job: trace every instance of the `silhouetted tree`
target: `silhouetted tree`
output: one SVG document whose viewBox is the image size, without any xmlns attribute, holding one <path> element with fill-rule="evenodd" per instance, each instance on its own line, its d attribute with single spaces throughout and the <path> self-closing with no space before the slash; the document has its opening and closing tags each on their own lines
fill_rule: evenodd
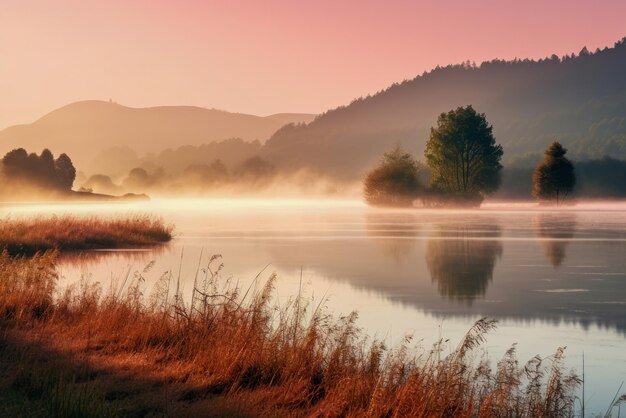
<svg viewBox="0 0 626 418">
<path fill-rule="evenodd" d="M 469 199 L 467 201 L 480 201 L 485 195 L 495 192 L 500 184 L 501 159 L 503 154 L 502 146 L 497 144 L 492 133 L 492 126 L 488 123 L 484 114 L 479 114 L 469 105 L 440 115 L 437 122 L 437 128 L 431 128 L 430 138 L 426 145 L 425 155 L 428 165 L 432 171 L 431 187 L 435 190 L 455 198 Z"/>
<path fill-rule="evenodd" d="M 379 165 L 370 172 L 369 172 L 364 181 L 364 195 L 365 199 L 369 204 L 379 206 L 410 206 L 415 199 L 419 196 L 422 189 L 419 180 L 419 174 L 420 168 L 418 162 L 409 154 L 403 151 L 400 146 L 396 146 L 393 150 L 384 154 Z"/>
<path fill-rule="evenodd" d="M 113 182 L 109 176 L 101 174 L 97 174 L 89 177 L 82 187 L 85 189 L 90 189 L 99 193 L 104 193 L 117 194 L 123 191 L 122 190 L 121 187 Z"/>
<path fill-rule="evenodd" d="M 5 173 L 9 178 L 14 177 L 25 175 L 27 171 L 28 159 L 28 154 L 25 149 L 19 148 L 11 151 L 6 154 L 2 160 L 3 164 L 3 168 Z"/>
<path fill-rule="evenodd" d="M 47 168 L 45 169 L 52 168 L 53 170 L 54 164 L 54 157 L 52 153 L 49 149 L 44 149 L 41 153 L 39 157 L 39 159 L 41 166 Z M 33 153 L 32 155 L 36 156 L 37 155 Z"/>
<path fill-rule="evenodd" d="M 553 142 L 544 153 L 544 159 L 541 163 L 537 165 L 533 173 L 533 189 L 532 194 L 536 199 L 549 200 L 555 199 L 557 206 L 571 193 L 575 185 L 576 180 L 573 163 L 565 157 L 567 150 L 558 142 Z"/>
<path fill-rule="evenodd" d="M 39 156 L 35 153 L 28 154 L 24 149 L 20 148 L 11 151 L 5 155 L 2 161 L 2 167 L 5 175 L 10 180 L 19 180 L 26 181 L 35 186 L 57 189 L 70 190 L 76 175 L 76 171 L 70 159 L 66 154 L 62 154 L 55 160 L 51 151 L 45 148 Z"/>
<path fill-rule="evenodd" d="M 64 188 L 71 189 L 73 185 L 74 181 L 76 177 L 76 170 L 70 158 L 67 154 L 63 153 L 54 161 L 55 170 L 60 183 Z"/>
</svg>

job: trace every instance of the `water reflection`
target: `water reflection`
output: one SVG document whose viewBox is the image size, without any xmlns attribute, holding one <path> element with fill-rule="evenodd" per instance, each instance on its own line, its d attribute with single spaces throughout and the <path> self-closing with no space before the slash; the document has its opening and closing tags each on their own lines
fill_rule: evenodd
<svg viewBox="0 0 626 418">
<path fill-rule="evenodd" d="M 413 254 L 416 244 L 415 238 L 419 235 L 419 225 L 411 214 L 400 214 L 392 215 L 381 213 L 375 213 L 365 215 L 365 229 L 367 236 L 376 239 L 382 248 L 385 255 L 392 260 L 398 265 L 408 260 Z"/>
<path fill-rule="evenodd" d="M 494 224 L 489 224 L 470 228 L 465 225 L 450 225 L 445 227 L 440 227 L 434 238 L 428 241 L 425 254 L 425 259 L 433 282 L 437 283 L 439 293 L 451 299 L 472 302 L 479 296 L 484 296 L 489 283 L 492 281 L 495 264 L 502 254 L 502 245 L 497 239 L 501 234 L 500 228 Z"/>
<path fill-rule="evenodd" d="M 57 264 L 61 280 L 60 289 L 76 284 L 79 279 L 94 283 L 98 282 L 104 286 L 116 286 L 127 277 L 144 268 L 152 262 L 164 257 L 170 259 L 169 255 L 170 245 L 160 245 L 147 248 L 78 251 L 74 252 L 60 253 Z"/>
<path fill-rule="evenodd" d="M 63 262 L 63 274 L 69 278 L 79 276 L 83 269 L 94 274 L 94 279 L 107 283 L 110 277 L 127 274 L 129 267 L 140 271 L 150 260 L 157 260 L 152 276 L 156 279 L 166 270 L 179 270 L 184 249 L 183 277 L 194 277 L 200 254 L 223 254 L 228 276 L 243 280 L 258 273 L 269 262 L 269 271 L 278 271 L 280 280 L 279 289 L 289 289 L 289 283 L 298 283 L 302 267 L 306 283 L 320 284 L 317 293 L 327 293 L 341 302 L 338 311 L 354 309 L 365 312 L 386 309 L 394 313 L 398 306 L 425 313 L 424 318 L 457 318 L 482 316 L 519 321 L 548 321 L 558 328 L 560 323 L 595 324 L 626 331 L 626 228 L 626 212 L 600 214 L 591 212 L 557 213 L 518 211 L 482 211 L 468 212 L 372 210 L 352 207 L 326 208 L 284 208 L 251 206 L 236 210 L 192 209 L 157 212 L 177 225 L 177 239 L 162 253 L 95 253 L 83 256 L 80 268 Z M 375 296 L 377 302 L 363 302 L 363 295 Z M 577 261 L 567 264 L 566 258 Z M 540 262 L 547 256 L 550 262 Z"/>
<path fill-rule="evenodd" d="M 79 268 L 98 269 L 104 263 L 112 263 L 117 264 L 122 263 L 140 266 L 160 257 L 166 252 L 169 247 L 168 245 L 160 245 L 147 248 L 123 249 L 99 250 L 65 252 L 59 254 L 59 265 L 75 268 Z"/>
<path fill-rule="evenodd" d="M 566 257 L 566 249 L 575 233 L 577 224 L 575 214 L 566 214 L 562 213 L 558 214 L 543 213 L 533 219 L 533 227 L 535 236 L 541 239 L 545 254 L 548 259 L 554 268 L 558 268 L 564 261 Z"/>
</svg>

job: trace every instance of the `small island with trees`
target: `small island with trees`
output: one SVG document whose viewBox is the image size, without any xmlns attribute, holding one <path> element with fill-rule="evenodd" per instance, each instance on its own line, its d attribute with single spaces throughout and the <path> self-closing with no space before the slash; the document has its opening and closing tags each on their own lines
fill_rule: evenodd
<svg viewBox="0 0 626 418">
<path fill-rule="evenodd" d="M 23 148 L 17 148 L 7 153 L 0 161 L 0 197 L 4 200 L 10 200 L 35 198 L 37 200 L 45 199 L 56 200 L 146 200 L 149 196 L 129 193 L 122 196 L 115 196 L 97 193 L 87 190 L 73 191 L 73 187 L 77 172 L 70 157 L 63 152 L 56 159 L 50 150 L 44 149 L 39 155 L 35 153 L 29 153 Z"/>
<path fill-rule="evenodd" d="M 496 143 L 492 128 L 483 113 L 479 113 L 469 104 L 439 115 L 436 127 L 432 127 L 424 154 L 426 166 L 422 165 L 417 159 L 398 145 L 392 150 L 384 154 L 379 164 L 367 174 L 364 180 L 364 197 L 366 202 L 373 206 L 400 207 L 412 207 L 418 199 L 426 207 L 479 207 L 486 197 L 496 192 L 501 183 L 503 147 Z M 567 150 L 558 142 L 553 142 L 544 153 L 545 159 L 538 165 L 533 173 L 533 196 L 543 204 L 554 201 L 558 207 L 573 191 L 576 181 L 573 163 L 565 157 Z M 429 179 L 427 186 L 421 182 L 424 177 Z"/>
</svg>

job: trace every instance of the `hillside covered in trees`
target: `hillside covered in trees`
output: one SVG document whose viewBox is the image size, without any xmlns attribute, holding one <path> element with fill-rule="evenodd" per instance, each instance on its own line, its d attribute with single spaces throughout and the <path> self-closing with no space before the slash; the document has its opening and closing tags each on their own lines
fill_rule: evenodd
<svg viewBox="0 0 626 418">
<path fill-rule="evenodd" d="M 485 113 L 494 126 L 494 136 L 505 149 L 503 165 L 533 166 L 541 160 L 541 151 L 556 138 L 568 148 L 573 159 L 601 158 L 606 155 L 626 160 L 626 42 L 625 38 L 612 47 L 590 52 L 584 47 L 579 53 L 560 57 L 555 55 L 541 60 L 494 60 L 477 65 L 470 63 L 437 68 L 413 79 L 396 84 L 372 96 L 357 99 L 347 106 L 328 111 L 307 124 L 285 126 L 275 133 L 264 146 L 261 155 L 278 166 L 309 167 L 343 178 L 360 176 L 375 163 L 381 154 L 397 143 L 421 157 L 431 128 L 441 112 L 468 104 Z"/>
</svg>

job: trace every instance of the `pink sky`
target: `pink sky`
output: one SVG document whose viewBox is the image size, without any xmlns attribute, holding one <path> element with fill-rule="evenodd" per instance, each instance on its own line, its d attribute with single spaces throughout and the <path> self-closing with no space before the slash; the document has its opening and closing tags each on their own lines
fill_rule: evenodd
<svg viewBox="0 0 626 418">
<path fill-rule="evenodd" d="M 0 127 L 32 121 L 55 108 L 77 100 L 92 99 L 112 100 L 129 106 L 194 105 L 262 115 L 283 112 L 320 112 L 384 88 L 395 81 L 411 78 L 436 66 L 465 61 L 521 57 L 540 58 L 554 53 L 562 54 L 611 45 L 626 34 L 626 1 L 529 0 L 525 1 L 420 1 L 264 0 L 254 1 L 75 0 L 3 0 L 0 9 Z"/>
</svg>

